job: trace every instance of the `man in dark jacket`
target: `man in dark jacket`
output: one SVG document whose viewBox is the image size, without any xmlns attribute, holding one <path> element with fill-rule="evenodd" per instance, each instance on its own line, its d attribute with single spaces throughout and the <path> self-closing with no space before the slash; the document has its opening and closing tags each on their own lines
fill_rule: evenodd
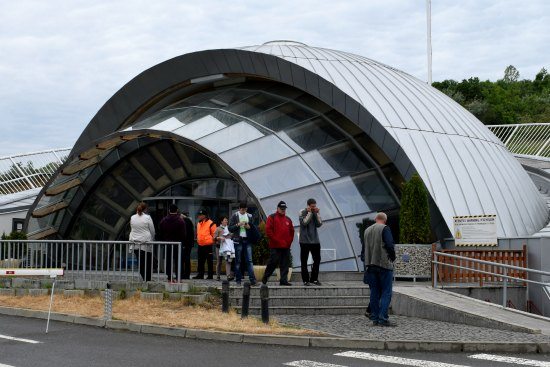
<svg viewBox="0 0 550 367">
<path fill-rule="evenodd" d="M 191 252 L 194 245 L 195 237 L 194 225 L 192 221 L 189 217 L 189 212 L 182 212 L 181 216 L 185 223 L 186 233 L 186 240 L 183 245 L 182 258 L 182 279 L 190 279 L 191 267 Z"/>
<path fill-rule="evenodd" d="M 386 225 L 387 217 L 386 213 L 378 212 L 375 218 L 375 223 L 367 228 L 364 233 L 364 244 L 361 254 L 361 258 L 365 265 L 365 281 L 369 284 L 370 292 L 370 298 L 369 307 L 371 312 L 370 317 L 374 325 L 385 326 L 395 326 L 389 321 L 388 314 L 388 309 L 391 301 L 392 293 L 393 269 L 393 263 L 396 258 L 393 239 L 390 228 Z"/>
<path fill-rule="evenodd" d="M 294 238 L 294 228 L 291 219 L 286 216 L 287 205 L 284 201 L 280 201 L 277 206 L 277 212 L 268 216 L 266 224 L 266 234 L 269 239 L 270 257 L 262 280 L 262 284 L 266 284 L 268 279 L 275 269 L 277 265 L 279 265 L 281 276 L 279 285 L 288 286 L 292 285 L 288 281 L 288 274 L 290 255 L 290 248 Z"/>
<path fill-rule="evenodd" d="M 307 207 L 299 212 L 300 232 L 299 238 L 300 248 L 301 274 L 305 286 L 312 284 L 319 286 L 322 284 L 318 281 L 319 268 L 321 259 L 320 250 L 320 242 L 317 228 L 319 228 L 322 224 L 319 207 L 317 207 L 316 200 L 312 198 L 307 200 Z M 313 261 L 311 276 L 308 271 L 307 264 L 309 253 L 311 253 Z"/>
<path fill-rule="evenodd" d="M 247 212 L 247 206 L 246 202 L 241 202 L 239 205 L 239 211 L 233 214 L 230 219 L 228 229 L 233 235 L 232 240 L 233 238 L 235 249 L 235 266 L 236 284 L 240 285 L 244 273 L 243 269 L 242 258 L 243 252 L 246 263 L 246 267 L 251 285 L 256 285 L 256 281 L 253 268 L 252 253 L 252 248 L 253 242 L 257 240 L 256 236 L 252 236 L 252 231 L 257 231 L 252 222 L 252 215 Z"/>
<path fill-rule="evenodd" d="M 184 221 L 178 213 L 178 208 L 175 204 L 171 204 L 169 208 L 169 214 L 160 221 L 159 226 L 159 236 L 162 241 L 173 242 L 179 242 L 183 245 L 186 241 L 186 227 Z M 165 269 L 169 282 L 173 282 L 175 280 L 173 270 L 175 270 L 177 275 L 179 270 L 181 276 L 181 269 L 178 269 L 178 257 L 179 251 L 183 251 L 183 248 L 179 249 L 178 246 L 172 245 L 168 245 L 165 247 L 166 259 Z"/>
</svg>

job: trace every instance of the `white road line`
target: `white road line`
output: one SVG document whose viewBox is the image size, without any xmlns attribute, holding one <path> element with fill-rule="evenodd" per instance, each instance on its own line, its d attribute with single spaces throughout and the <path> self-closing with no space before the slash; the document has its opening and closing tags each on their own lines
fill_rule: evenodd
<svg viewBox="0 0 550 367">
<path fill-rule="evenodd" d="M 297 361 L 294 361 L 286 363 L 282 365 L 297 367 L 345 367 L 347 366 L 338 365 L 327 363 L 323 363 L 314 361 L 306 360 L 301 360 Z"/>
<path fill-rule="evenodd" d="M 9 335 L 4 335 L 0 334 L 0 339 L 4 339 L 16 341 L 28 343 L 33 344 L 37 344 L 42 342 L 38 341 L 27 339 L 20 338 L 8 336 Z M 2 367 L 1 364 L 0 367 Z"/>
<path fill-rule="evenodd" d="M 348 352 L 337 353 L 333 355 L 337 356 L 341 356 L 367 360 L 383 362 L 409 366 L 422 367 L 464 367 L 466 366 L 439 362 L 413 359 L 398 357 L 382 355 L 360 352 L 350 351 L 346 351 Z"/>
<path fill-rule="evenodd" d="M 521 365 L 541 367 L 550 367 L 550 362 L 520 358 L 495 355 L 487 354 L 476 354 L 474 355 L 470 355 L 469 358 L 491 361 L 507 363 L 511 363 Z"/>
<path fill-rule="evenodd" d="M 9 365 L 0 363 L 0 367 L 15 367 L 10 365 Z"/>
</svg>

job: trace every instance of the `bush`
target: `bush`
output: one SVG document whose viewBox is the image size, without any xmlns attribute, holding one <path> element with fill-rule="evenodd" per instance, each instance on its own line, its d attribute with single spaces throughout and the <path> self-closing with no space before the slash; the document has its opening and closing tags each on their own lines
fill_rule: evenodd
<svg viewBox="0 0 550 367">
<path fill-rule="evenodd" d="M 18 231 L 14 231 L 7 235 L 6 236 L 5 232 L 2 234 L 1 239 L 4 240 L 25 240 L 27 239 L 27 235 L 23 232 Z"/>
<path fill-rule="evenodd" d="M 259 241 L 253 247 L 253 264 L 258 265 L 266 265 L 270 254 L 268 244 L 268 239 L 266 235 L 266 229 L 265 231 L 266 224 L 263 220 L 258 227 L 261 237 Z"/>
<path fill-rule="evenodd" d="M 431 238 L 430 219 L 428 200 L 428 195 L 422 180 L 418 174 L 414 174 L 408 182 L 403 185 L 400 214 L 400 243 L 421 244 L 429 243 Z"/>
</svg>

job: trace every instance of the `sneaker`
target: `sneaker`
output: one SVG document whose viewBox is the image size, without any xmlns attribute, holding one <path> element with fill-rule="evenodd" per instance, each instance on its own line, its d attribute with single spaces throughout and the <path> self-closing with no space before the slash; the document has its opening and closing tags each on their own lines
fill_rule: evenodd
<svg viewBox="0 0 550 367">
<path fill-rule="evenodd" d="M 377 321 L 373 321 L 372 324 L 374 326 L 379 326 L 379 322 Z"/>
<path fill-rule="evenodd" d="M 384 321 L 378 321 L 377 324 L 378 326 L 387 327 L 393 327 L 398 326 L 395 323 L 391 322 L 388 320 Z"/>
<path fill-rule="evenodd" d="M 234 276 L 230 276 L 226 279 L 229 281 L 231 281 L 235 279 L 235 277 Z"/>
<path fill-rule="evenodd" d="M 308 282 L 304 282 L 303 285 L 305 286 L 309 286 L 312 285 Z"/>
<path fill-rule="evenodd" d="M 213 276 L 209 276 L 205 279 L 212 280 L 213 280 Z"/>
<path fill-rule="evenodd" d="M 288 282 L 283 282 L 285 283 L 280 283 L 281 286 L 292 286 L 292 284 Z"/>
<path fill-rule="evenodd" d="M 321 282 L 320 282 L 317 280 L 311 283 L 316 286 L 321 286 L 322 285 Z"/>
<path fill-rule="evenodd" d="M 193 279 L 204 279 L 204 275 L 197 275 L 193 277 L 191 278 Z"/>
<path fill-rule="evenodd" d="M 252 287 L 253 286 L 257 286 L 258 284 L 258 282 L 254 281 L 252 282 L 250 282 L 250 286 Z"/>
<path fill-rule="evenodd" d="M 219 281 L 221 280 L 221 277 L 219 275 L 215 278 Z"/>
</svg>

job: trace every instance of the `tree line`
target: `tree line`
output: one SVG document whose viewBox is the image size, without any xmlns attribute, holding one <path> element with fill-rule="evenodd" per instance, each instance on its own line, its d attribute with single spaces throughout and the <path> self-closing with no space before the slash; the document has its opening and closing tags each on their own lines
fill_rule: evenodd
<svg viewBox="0 0 550 367">
<path fill-rule="evenodd" d="M 503 78 L 493 82 L 488 80 L 482 81 L 476 76 L 460 82 L 453 80 L 445 80 L 441 82 L 433 82 L 433 86 L 455 100 L 468 110 L 486 125 L 526 123 L 550 123 L 550 76 L 544 67 L 538 72 L 533 80 L 526 79 L 520 80 L 520 73 L 514 66 L 510 65 L 505 69 Z"/>
</svg>

